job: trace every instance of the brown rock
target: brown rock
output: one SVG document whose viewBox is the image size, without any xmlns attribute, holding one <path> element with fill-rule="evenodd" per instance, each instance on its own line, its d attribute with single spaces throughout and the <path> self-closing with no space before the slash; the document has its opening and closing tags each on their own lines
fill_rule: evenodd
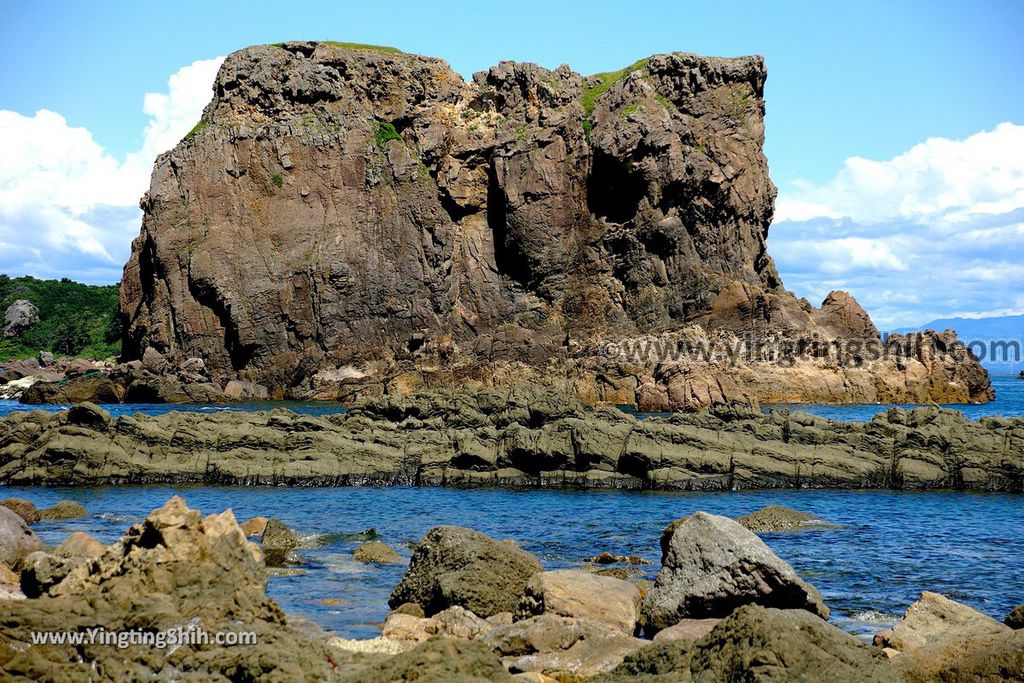
<svg viewBox="0 0 1024 683">
<path fill-rule="evenodd" d="M 653 641 L 657 643 L 679 641 L 693 641 L 706 636 L 722 619 L 708 618 L 710 619 L 684 619 L 669 627 L 660 631 L 654 636 Z"/>
<path fill-rule="evenodd" d="M 1015 608 L 1008 614 L 1004 620 L 1004 623 L 1011 628 L 1017 630 L 1024 629 L 1024 604 Z"/>
<path fill-rule="evenodd" d="M 248 520 L 241 524 L 241 527 L 244 533 L 248 536 L 262 536 L 266 528 L 268 522 L 268 518 L 260 516 L 256 516 Z"/>
<path fill-rule="evenodd" d="M 343 367 L 391 364 L 387 371 L 326 392 L 338 396 L 412 392 L 431 380 L 425 369 L 464 368 L 494 384 L 523 376 L 519 362 L 535 370 L 563 362 L 566 373 L 542 373 L 553 383 L 560 374 L 581 398 L 664 409 L 701 406 L 729 398 L 756 400 L 761 377 L 715 372 L 710 364 L 688 379 L 667 371 L 656 378 L 652 362 L 640 374 L 601 360 L 593 349 L 574 357 L 574 347 L 595 348 L 612 336 L 680 331 L 691 321 L 722 331 L 879 338 L 862 309 L 845 293 L 833 293 L 817 313 L 785 291 L 765 246 L 776 194 L 763 152 L 765 67 L 761 57 L 707 58 L 681 53 L 655 55 L 613 73 L 585 78 L 564 66 L 551 71 L 532 64 L 502 62 L 466 82 L 442 60 L 396 52 L 310 42 L 254 46 L 234 53 L 225 60 L 199 127 L 158 160 L 142 206 L 145 216 L 123 276 L 120 310 L 127 323 L 123 353 L 153 369 L 198 357 L 211 375 L 230 380 L 225 391 L 240 401 L 281 394 L 324 395 L 316 377 Z M 858 401 L 858 387 L 882 386 L 881 375 L 893 380 L 892 392 L 991 397 L 991 389 L 977 359 L 953 357 L 951 346 L 939 342 L 913 355 L 924 382 L 882 365 L 828 383 L 829 369 L 816 366 L 814 384 L 795 380 L 790 385 Z"/>
<path fill-rule="evenodd" d="M 16 513 L 28 524 L 32 524 L 39 520 L 39 514 L 34 504 L 27 500 L 19 498 L 8 498 L 0 502 L 0 505 Z"/>
<path fill-rule="evenodd" d="M 519 608 L 519 618 L 548 613 L 566 617 L 584 618 L 609 624 L 617 628 L 627 635 L 632 635 L 639 617 L 640 591 L 636 586 L 620 579 L 573 570 L 557 570 L 537 573 L 527 583 L 524 596 Z"/>
<path fill-rule="evenodd" d="M 75 531 L 55 550 L 55 555 L 66 557 L 80 557 L 90 559 L 94 559 L 98 557 L 106 550 L 106 546 L 85 532 Z"/>
</svg>

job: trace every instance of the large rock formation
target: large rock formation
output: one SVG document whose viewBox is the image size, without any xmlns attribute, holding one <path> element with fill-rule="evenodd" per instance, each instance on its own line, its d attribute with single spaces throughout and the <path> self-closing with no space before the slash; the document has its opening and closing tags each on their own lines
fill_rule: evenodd
<svg viewBox="0 0 1024 683">
<path fill-rule="evenodd" d="M 723 343 L 742 337 L 880 342 L 876 329 L 852 297 L 836 292 L 817 310 L 783 290 L 764 244 L 776 197 L 762 150 L 765 68 L 761 58 L 715 59 L 680 53 L 657 55 L 610 74 L 584 78 L 564 66 L 552 71 L 530 64 L 503 62 L 467 82 L 440 60 L 390 50 L 328 43 L 299 42 L 251 47 L 228 56 L 217 77 L 213 97 L 197 127 L 173 150 L 159 157 L 142 207 L 146 215 L 124 275 L 121 293 L 125 356 L 140 359 L 153 348 L 175 361 L 198 356 L 220 380 L 240 376 L 270 387 L 273 395 L 340 397 L 474 378 L 495 384 L 552 363 L 574 392 L 590 400 L 684 407 L 731 399 L 886 400 L 982 400 L 991 397 L 987 377 L 963 347 L 934 335 L 913 346 L 908 358 L 882 360 L 860 350 L 838 364 L 804 357 L 805 374 L 776 392 L 775 360 L 756 358 L 722 373 L 700 359 L 597 357 L 601 342 L 644 335 L 727 335 Z"/>
<path fill-rule="evenodd" d="M 594 408 L 559 393 L 519 387 L 360 400 L 347 414 L 317 417 L 280 410 L 258 413 L 169 413 L 157 416 L 127 415 L 115 419 L 97 406 L 82 405 L 63 413 L 15 413 L 0 421 L 0 484 L 107 484 L 173 482 L 224 484 L 356 485 L 361 484 L 609 487 L 702 490 L 791 487 L 874 488 L 947 488 L 1021 492 L 1024 487 L 1024 419 L 985 418 L 976 423 L 953 411 L 934 408 L 892 409 L 865 423 L 835 422 L 803 413 L 775 412 L 767 416 L 745 407 L 720 406 L 701 412 L 641 420 L 612 408 Z"/>
</svg>

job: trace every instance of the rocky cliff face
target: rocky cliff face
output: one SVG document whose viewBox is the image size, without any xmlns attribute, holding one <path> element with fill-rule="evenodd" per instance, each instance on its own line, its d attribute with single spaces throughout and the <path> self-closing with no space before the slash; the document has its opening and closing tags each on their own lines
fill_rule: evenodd
<svg viewBox="0 0 1024 683">
<path fill-rule="evenodd" d="M 877 331 L 855 301 L 844 295 L 831 296 L 820 311 L 784 291 L 764 244 L 776 197 L 762 150 L 765 68 L 761 58 L 714 59 L 679 53 L 653 56 L 614 73 L 584 78 L 564 66 L 552 71 L 530 64 L 504 62 L 465 81 L 441 60 L 384 49 L 299 42 L 247 48 L 227 57 L 201 122 L 177 147 L 159 158 L 142 205 L 146 215 L 124 275 L 121 296 L 127 358 L 140 358 L 148 347 L 173 358 L 199 357 L 219 377 L 242 376 L 294 395 L 322 394 L 319 377 L 372 377 L 371 386 L 384 386 L 398 371 L 415 374 L 414 385 L 439 369 L 466 375 L 466 368 L 518 363 L 536 369 L 554 358 L 572 375 L 605 339 L 672 332 L 694 323 L 713 331 L 877 339 Z M 938 383 L 967 400 L 983 398 L 986 385 L 970 388 L 953 370 Z M 653 363 L 639 373 L 610 368 L 605 374 L 659 384 Z"/>
</svg>

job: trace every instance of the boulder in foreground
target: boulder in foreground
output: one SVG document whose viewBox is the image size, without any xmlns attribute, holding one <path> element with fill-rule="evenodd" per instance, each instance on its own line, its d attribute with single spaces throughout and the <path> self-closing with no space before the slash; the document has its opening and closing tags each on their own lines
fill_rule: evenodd
<svg viewBox="0 0 1024 683">
<path fill-rule="evenodd" d="M 932 592 L 924 592 L 916 603 L 910 606 L 900 622 L 876 636 L 875 642 L 894 654 L 892 665 L 909 682 L 943 681 L 949 682 L 1024 680 L 1024 632 L 1015 630 L 966 605 Z"/>
<path fill-rule="evenodd" d="M 258 547 L 248 542 L 230 511 L 204 518 L 174 496 L 95 560 L 79 565 L 44 597 L 5 603 L 0 633 L 0 669 L 13 678 L 43 678 L 61 680 L 146 680 L 169 679 L 210 680 L 324 680 L 331 676 L 331 666 L 325 646 L 291 630 L 281 609 L 265 595 L 266 575 Z M 208 633 L 254 634 L 256 644 L 243 646 L 189 645 L 167 648 L 134 643 L 123 649 L 106 644 L 29 646 L 33 632 L 85 631 L 98 628 L 108 632 L 134 630 L 165 632 L 178 627 L 197 627 Z"/>
<path fill-rule="evenodd" d="M 35 551 L 43 550 L 43 544 L 29 528 L 24 520 L 20 515 L 4 506 L 0 506 L 0 561 L 12 567 L 16 565 L 26 556 Z"/>
<path fill-rule="evenodd" d="M 747 604 L 739 608 L 719 624 L 706 636 L 694 642 L 678 641 L 655 643 L 631 655 L 607 677 L 600 679 L 604 683 L 635 680 L 640 676 L 663 676 L 654 680 L 678 682 L 701 681 L 756 681 L 760 683 L 787 683 L 794 680 L 809 683 L 896 683 L 900 679 L 889 666 L 881 652 L 863 644 L 858 639 L 804 610 L 782 610 Z"/>
<path fill-rule="evenodd" d="M 830 614 L 817 590 L 798 576 L 788 564 L 779 558 L 753 533 L 731 519 L 702 512 L 697 512 L 668 526 L 662 536 L 662 567 L 644 603 L 645 627 L 653 632 L 664 629 L 683 619 L 718 618 L 727 616 L 740 605 L 751 604 L 788 609 L 804 609 L 826 620 Z"/>
<path fill-rule="evenodd" d="M 627 635 L 632 635 L 637 624 L 641 594 L 636 586 L 621 579 L 574 570 L 556 570 L 537 573 L 528 581 L 523 599 L 519 607 L 519 616 L 526 617 L 548 613 L 568 617 L 588 618 L 614 626 Z"/>
<path fill-rule="evenodd" d="M 463 607 L 484 618 L 503 612 L 511 612 L 516 609 L 530 577 L 543 569 L 536 558 L 523 550 L 513 541 L 498 541 L 471 529 L 449 526 L 440 526 L 432 528 L 415 548 L 406 574 L 390 596 L 389 605 L 393 608 L 408 602 L 418 603 L 428 616 L 452 606 Z"/>
</svg>

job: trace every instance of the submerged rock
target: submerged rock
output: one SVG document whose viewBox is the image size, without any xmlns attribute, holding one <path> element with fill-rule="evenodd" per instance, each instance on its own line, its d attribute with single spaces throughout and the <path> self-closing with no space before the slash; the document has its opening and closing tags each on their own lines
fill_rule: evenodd
<svg viewBox="0 0 1024 683">
<path fill-rule="evenodd" d="M 383 563 L 388 564 L 403 563 L 403 558 L 394 550 L 385 544 L 378 541 L 369 541 L 358 547 L 353 553 L 353 557 L 360 562 L 369 563 Z"/>
<path fill-rule="evenodd" d="M 725 617 L 740 605 L 751 604 L 788 609 L 805 609 L 826 620 L 830 614 L 816 589 L 801 579 L 789 565 L 778 557 L 754 534 L 729 518 L 697 512 L 669 525 L 662 535 L 662 567 L 644 601 L 645 627 L 655 632 L 673 625 L 682 619 Z"/>
<path fill-rule="evenodd" d="M 50 507 L 39 511 L 39 518 L 42 520 L 60 520 L 80 518 L 86 516 L 87 512 L 84 506 L 76 501 L 62 500 Z"/>
<path fill-rule="evenodd" d="M 430 530 L 415 548 L 406 574 L 390 596 L 389 605 L 395 607 L 408 602 L 418 603 L 428 616 L 452 606 L 463 607 L 482 617 L 515 610 L 531 576 L 542 569 L 536 557 L 522 550 L 514 541 L 497 541 L 479 532 L 461 527 L 439 526 Z"/>
<path fill-rule="evenodd" d="M 739 524 L 756 533 L 769 532 L 781 532 L 835 527 L 835 525 L 812 514 L 779 505 L 769 505 L 757 511 L 741 517 L 736 520 Z"/>
<path fill-rule="evenodd" d="M 641 565 L 650 565 L 652 562 L 642 557 L 630 555 L 620 555 L 607 552 L 603 552 L 598 555 L 586 558 L 582 561 L 601 565 L 618 564 Z"/>
</svg>

